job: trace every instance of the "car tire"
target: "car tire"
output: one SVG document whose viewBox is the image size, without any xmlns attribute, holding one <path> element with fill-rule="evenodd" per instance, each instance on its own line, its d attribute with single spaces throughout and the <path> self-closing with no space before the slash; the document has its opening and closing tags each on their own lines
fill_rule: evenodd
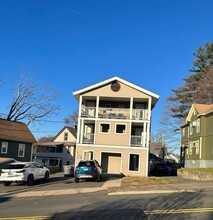
<svg viewBox="0 0 213 220">
<path fill-rule="evenodd" d="M 27 181 L 27 185 L 30 186 L 32 186 L 34 182 L 34 178 L 32 174 L 31 173 L 28 177 Z"/>
<path fill-rule="evenodd" d="M 6 186 L 10 186 L 11 184 L 11 182 L 3 182 L 3 185 Z"/>
<path fill-rule="evenodd" d="M 79 178 L 75 178 L 75 183 L 79 183 Z"/>
<path fill-rule="evenodd" d="M 44 181 L 48 181 L 49 176 L 49 172 L 46 172 L 44 177 Z"/>
</svg>

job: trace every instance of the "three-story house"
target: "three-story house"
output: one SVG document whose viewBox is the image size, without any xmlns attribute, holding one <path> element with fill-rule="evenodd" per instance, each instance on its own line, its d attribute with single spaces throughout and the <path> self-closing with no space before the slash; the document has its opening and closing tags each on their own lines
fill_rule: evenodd
<svg viewBox="0 0 213 220">
<path fill-rule="evenodd" d="M 79 111 L 77 137 L 75 164 L 76 164 L 81 160 L 92 159 L 96 159 L 102 166 L 104 173 L 111 173 L 115 174 L 148 176 L 150 135 L 151 127 L 151 116 L 152 110 L 159 98 L 158 94 L 153 93 L 118 77 L 114 77 L 109 79 L 85 88 L 74 92 L 73 93 L 79 103 Z"/>
</svg>

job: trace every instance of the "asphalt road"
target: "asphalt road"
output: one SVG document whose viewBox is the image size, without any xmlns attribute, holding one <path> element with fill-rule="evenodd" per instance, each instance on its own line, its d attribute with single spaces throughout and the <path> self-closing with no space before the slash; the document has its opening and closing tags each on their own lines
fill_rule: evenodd
<svg viewBox="0 0 213 220">
<path fill-rule="evenodd" d="M 204 191 L 188 193 L 161 194 L 159 195 L 154 194 L 144 195 L 133 195 L 109 196 L 105 193 L 100 191 L 93 194 L 90 193 L 86 194 L 52 196 L 39 197 L 7 198 L 0 198 L 0 220 L 7 218 L 7 220 L 11 218 L 14 219 L 49 219 L 53 220 L 60 219 L 66 220 L 70 219 L 81 220 L 91 219 L 110 220 L 114 219 L 125 220 L 136 219 L 169 220 L 176 220 L 174 219 L 183 220 L 201 220 L 213 220 L 213 200 L 212 202 L 213 191 Z"/>
</svg>

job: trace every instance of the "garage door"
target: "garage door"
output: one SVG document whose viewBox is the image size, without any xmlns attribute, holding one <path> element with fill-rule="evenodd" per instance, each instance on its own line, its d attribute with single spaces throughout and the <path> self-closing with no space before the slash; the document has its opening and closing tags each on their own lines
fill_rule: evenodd
<svg viewBox="0 0 213 220">
<path fill-rule="evenodd" d="M 102 164 L 103 172 L 105 173 L 120 174 L 121 172 L 121 154 L 117 153 L 102 153 Z"/>
</svg>

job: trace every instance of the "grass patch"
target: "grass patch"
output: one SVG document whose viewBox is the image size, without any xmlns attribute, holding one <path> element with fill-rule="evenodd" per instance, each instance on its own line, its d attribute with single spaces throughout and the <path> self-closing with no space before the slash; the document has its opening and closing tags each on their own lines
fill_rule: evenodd
<svg viewBox="0 0 213 220">
<path fill-rule="evenodd" d="M 121 186 L 138 186 L 149 185 L 166 184 L 178 182 L 175 179 L 162 177 L 125 177 L 123 178 L 122 179 Z"/>
</svg>

